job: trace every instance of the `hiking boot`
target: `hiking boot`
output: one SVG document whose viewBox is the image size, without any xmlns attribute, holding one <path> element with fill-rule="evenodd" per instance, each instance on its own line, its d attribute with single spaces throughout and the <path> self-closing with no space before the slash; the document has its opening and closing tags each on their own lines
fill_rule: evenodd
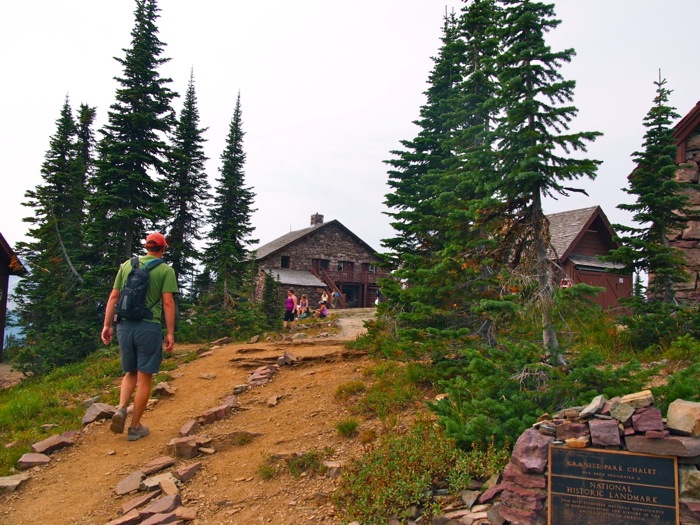
<svg viewBox="0 0 700 525">
<path fill-rule="evenodd" d="M 120 407 L 111 418 L 111 422 L 110 429 L 112 432 L 121 434 L 124 430 L 126 417 L 126 410 L 124 407 Z"/>
<path fill-rule="evenodd" d="M 149 428 L 140 424 L 138 427 L 130 427 L 128 430 L 128 438 L 127 436 L 128 441 L 135 441 L 147 436 L 149 433 Z"/>
</svg>

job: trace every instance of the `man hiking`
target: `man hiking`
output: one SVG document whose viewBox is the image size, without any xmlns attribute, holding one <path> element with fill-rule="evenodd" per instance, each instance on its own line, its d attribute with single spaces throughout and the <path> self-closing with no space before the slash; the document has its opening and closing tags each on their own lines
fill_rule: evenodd
<svg viewBox="0 0 700 525">
<path fill-rule="evenodd" d="M 131 396 L 135 393 L 132 417 L 127 436 L 128 441 L 135 441 L 149 435 L 149 429 L 140 423 L 150 395 L 153 374 L 159 371 L 164 351 L 170 353 L 174 347 L 175 308 L 174 295 L 178 290 L 174 269 L 161 261 L 167 245 L 165 238 L 160 232 L 148 234 L 145 244 L 147 255 L 133 258 L 123 263 L 119 269 L 106 308 L 101 338 L 107 346 L 113 339 L 113 322 L 117 323 L 117 339 L 119 344 L 124 375 L 121 383 L 119 405 L 111 421 L 111 430 L 116 433 L 123 433 L 126 419 L 126 412 Z M 164 340 L 161 321 L 165 323 L 166 333 Z"/>
</svg>

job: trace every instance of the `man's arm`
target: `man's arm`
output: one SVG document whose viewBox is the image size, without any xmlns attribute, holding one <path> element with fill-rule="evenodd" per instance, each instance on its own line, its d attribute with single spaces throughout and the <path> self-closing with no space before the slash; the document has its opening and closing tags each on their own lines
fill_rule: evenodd
<svg viewBox="0 0 700 525">
<path fill-rule="evenodd" d="M 116 310 L 116 306 L 119 300 L 120 294 L 120 290 L 113 288 L 107 301 L 105 310 L 105 314 L 101 336 L 102 341 L 105 345 L 109 345 L 113 337 L 113 331 L 112 324 Z"/>
<path fill-rule="evenodd" d="M 175 304 L 174 297 L 172 292 L 162 292 L 162 301 L 164 318 L 167 332 L 165 339 L 165 346 L 164 350 L 167 352 L 171 352 L 173 350 L 175 341 L 174 335 L 175 325 Z"/>
</svg>

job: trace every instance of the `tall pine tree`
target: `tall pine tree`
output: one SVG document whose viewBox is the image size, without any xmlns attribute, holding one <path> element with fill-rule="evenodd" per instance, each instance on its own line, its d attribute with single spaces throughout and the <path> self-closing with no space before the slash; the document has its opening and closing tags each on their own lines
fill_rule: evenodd
<svg viewBox="0 0 700 525">
<path fill-rule="evenodd" d="M 629 187 L 622 190 L 635 197 L 635 203 L 621 204 L 617 208 L 632 212 L 636 226 L 614 225 L 621 246 L 612 252 L 610 260 L 623 264 L 628 273 L 643 271 L 649 273 L 648 298 L 653 301 L 675 304 L 676 298 L 674 284 L 685 282 L 687 278 L 685 258 L 679 250 L 669 245 L 671 235 L 683 227 L 686 222 L 688 199 L 675 178 L 677 167 L 675 161 L 677 146 L 673 136 L 672 121 L 680 115 L 667 103 L 671 92 L 665 87 L 666 79 L 655 81 L 656 91 L 653 105 L 644 119 L 645 132 L 642 150 L 632 154 L 636 167 L 629 177 Z"/>
<path fill-rule="evenodd" d="M 169 215 L 165 196 L 163 178 L 167 173 L 168 146 L 166 139 L 176 119 L 170 102 L 176 95 L 168 86 L 172 79 L 160 77 L 157 69 L 170 59 L 161 57 L 164 45 L 158 38 L 157 20 L 159 11 L 156 0 L 136 0 L 135 24 L 131 34 L 131 46 L 125 50 L 125 58 L 115 58 L 123 67 L 123 76 L 117 79 L 120 86 L 116 92 L 116 102 L 110 106 L 107 125 L 101 130 L 102 138 L 99 143 L 96 175 L 92 180 L 92 191 L 89 208 L 90 222 L 89 240 L 95 257 L 93 264 L 95 280 L 104 288 L 113 276 L 116 266 L 135 251 L 147 231 L 161 227 Z"/>
<path fill-rule="evenodd" d="M 203 145 L 205 141 L 203 135 L 207 128 L 200 128 L 193 73 L 191 73 L 182 111 L 175 128 L 170 155 L 171 163 L 166 191 L 166 198 L 172 215 L 169 221 L 167 238 L 170 247 L 166 254 L 166 260 L 171 264 L 179 278 L 180 285 L 187 289 L 192 283 L 194 269 L 201 256 L 194 242 L 202 239 L 202 228 L 206 219 L 205 207 L 211 197 L 204 163 L 209 159 L 204 155 Z"/>
<path fill-rule="evenodd" d="M 445 207 L 440 206 L 442 171 L 454 161 L 454 155 L 449 142 L 453 135 L 455 114 L 458 104 L 458 87 L 462 79 L 465 55 L 465 49 L 457 17 L 452 13 L 444 17 L 440 48 L 429 77 L 429 87 L 425 92 L 426 102 L 420 109 L 420 118 L 413 123 L 420 129 L 413 140 L 401 140 L 402 149 L 392 151 L 393 158 L 387 161 L 390 192 L 384 198 L 395 234 L 393 238 L 383 239 L 381 244 L 390 250 L 385 256 L 386 263 L 394 268 L 393 279 L 383 283 L 383 293 L 387 301 L 385 306 L 394 310 L 405 327 L 429 325 L 436 327 L 444 324 L 442 306 L 444 302 L 444 287 L 439 286 L 443 279 L 435 279 L 432 270 L 436 264 L 436 253 L 444 247 L 445 229 Z"/>
<path fill-rule="evenodd" d="M 555 290 L 555 270 L 551 262 L 549 226 L 541 205 L 544 197 L 559 197 L 583 190 L 565 185 L 581 178 L 594 179 L 599 162 L 571 155 L 573 151 L 585 153 L 588 143 L 601 134 L 596 132 L 569 132 L 569 124 L 579 111 L 571 104 L 575 81 L 564 79 L 560 71 L 563 64 L 570 61 L 574 53 L 572 49 L 553 51 L 545 41 L 545 34 L 561 22 L 555 19 L 553 5 L 530 0 L 501 0 L 504 15 L 501 33 L 503 48 L 497 59 L 499 86 L 497 97 L 501 114 L 494 133 L 497 155 L 496 178 L 483 181 L 484 187 L 504 204 L 498 216 L 492 216 L 499 224 L 501 254 L 510 266 L 512 274 L 528 283 L 531 299 L 541 314 L 544 346 L 560 361 L 559 345 L 553 325 L 552 312 Z"/>
<path fill-rule="evenodd" d="M 231 293 L 237 293 L 244 283 L 244 277 L 250 264 L 248 247 L 259 242 L 250 237 L 254 229 L 251 225 L 252 206 L 255 195 L 251 189 L 245 186 L 244 166 L 246 157 L 243 147 L 243 138 L 241 101 L 240 92 L 237 97 L 234 113 L 230 123 L 225 149 L 221 155 L 222 164 L 219 169 L 220 176 L 216 179 L 214 202 L 209 215 L 211 227 L 210 238 L 205 255 L 206 268 L 213 276 L 213 280 L 224 304 L 231 298 Z"/>
<path fill-rule="evenodd" d="M 28 234 L 33 240 L 18 244 L 17 248 L 30 268 L 30 274 L 19 282 L 16 290 L 19 318 L 27 343 L 18 358 L 19 365 L 24 371 L 38 373 L 53 367 L 81 359 L 94 350 L 96 341 L 96 327 L 89 321 L 95 318 L 93 305 L 84 299 L 82 288 L 84 267 L 81 263 L 84 239 L 83 230 L 87 172 L 91 164 L 91 128 L 95 109 L 82 104 L 77 125 L 68 98 L 66 98 L 41 169 L 43 183 L 26 193 L 27 201 L 23 204 L 31 209 L 31 214 L 23 220 L 31 225 Z"/>
<path fill-rule="evenodd" d="M 420 258 L 431 253 L 442 245 L 440 239 L 442 233 L 437 227 L 439 211 L 435 204 L 435 194 L 427 175 L 436 170 L 442 170 L 453 156 L 448 146 L 452 130 L 452 98 L 462 77 L 462 66 L 464 58 L 464 45 L 460 38 L 457 18 L 453 13 L 444 17 L 442 44 L 429 79 L 430 87 L 425 91 L 427 101 L 420 109 L 420 119 L 413 123 L 420 128 L 418 134 L 413 140 L 401 140 L 404 149 L 391 151 L 395 158 L 385 161 L 391 168 L 388 172 L 390 192 L 385 197 L 385 204 L 391 209 L 388 213 L 392 220 L 391 224 L 396 233 L 395 237 L 382 240 L 383 246 L 390 250 L 393 264 L 405 268 L 412 265 L 412 257 L 417 256 L 416 264 L 420 264 Z"/>
</svg>

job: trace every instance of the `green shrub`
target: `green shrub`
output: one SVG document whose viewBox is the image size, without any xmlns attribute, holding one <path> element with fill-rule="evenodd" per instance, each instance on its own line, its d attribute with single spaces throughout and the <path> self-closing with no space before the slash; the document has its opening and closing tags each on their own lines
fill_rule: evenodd
<svg viewBox="0 0 700 525">
<path fill-rule="evenodd" d="M 700 363 L 697 362 L 687 368 L 680 370 L 668 377 L 666 385 L 658 387 L 652 389 L 657 407 L 665 414 L 668 409 L 668 405 L 676 399 L 680 399 L 697 402 L 700 401 Z"/>
<path fill-rule="evenodd" d="M 460 447 L 467 450 L 475 445 L 479 446 L 494 438 L 497 447 L 509 442 L 515 442 L 521 433 L 534 423 L 539 415 L 566 407 L 588 403 L 595 395 L 602 394 L 609 398 L 641 390 L 655 370 L 642 371 L 640 365 L 634 361 L 618 367 L 604 364 L 605 357 L 599 352 L 589 349 L 573 356 L 566 370 L 543 363 L 540 346 L 511 343 L 501 349 L 487 348 L 465 348 L 460 351 L 458 359 L 449 368 L 442 362 L 441 367 L 450 371 L 451 377 L 438 383 L 449 396 L 429 405 L 439 416 L 448 436 L 456 440 Z"/>
<path fill-rule="evenodd" d="M 337 387 L 334 395 L 336 399 L 342 400 L 346 400 L 352 397 L 357 396 L 365 392 L 367 388 L 365 383 L 356 379 L 355 381 L 350 381 L 342 384 Z"/>
<path fill-rule="evenodd" d="M 618 321 L 627 327 L 623 334 L 628 344 L 636 350 L 644 350 L 650 346 L 669 347 L 676 338 L 686 334 L 700 340 L 700 305 L 680 306 L 654 302 L 645 302 L 637 300 L 632 300 L 633 314 L 621 317 Z"/>
<path fill-rule="evenodd" d="M 474 445 L 470 451 L 457 454 L 454 466 L 450 471 L 447 477 L 450 488 L 453 493 L 457 494 L 462 491 L 468 489 L 472 480 L 484 480 L 490 478 L 492 475 L 501 473 L 509 461 L 511 453 L 509 443 L 502 447 L 497 447 L 493 439 L 491 439 L 487 447 L 479 447 Z"/>
<path fill-rule="evenodd" d="M 335 500 L 347 521 L 358 520 L 364 525 L 385 525 L 390 514 L 406 518 L 409 514 L 408 508 L 415 504 L 430 505 L 429 491 L 436 482 L 445 478 L 454 460 L 455 449 L 454 443 L 444 437 L 437 426 L 425 421 L 419 423 L 407 433 L 402 435 L 390 434 L 386 435 L 378 447 L 352 463 L 345 469 L 339 490 L 335 494 Z"/>
<path fill-rule="evenodd" d="M 345 437 L 352 437 L 356 435 L 360 424 L 357 420 L 352 418 L 348 418 L 336 422 L 335 427 L 339 435 Z"/>
<path fill-rule="evenodd" d="M 317 450 L 311 450 L 299 455 L 293 456 L 287 459 L 287 463 L 290 473 L 295 477 L 300 477 L 301 473 L 322 474 L 326 472 L 327 468 L 322 461 L 332 452 L 328 450 L 321 451 Z"/>
<path fill-rule="evenodd" d="M 700 362 L 700 342 L 689 334 L 685 334 L 672 342 L 669 349 L 664 353 L 664 357 L 673 363 L 673 367 L 685 367 Z"/>
<path fill-rule="evenodd" d="M 383 420 L 390 416 L 397 415 L 412 406 L 423 397 L 416 384 L 412 381 L 415 376 L 409 368 L 400 364 L 386 361 L 364 372 L 372 378 L 372 382 L 363 397 L 359 399 L 354 409 L 368 416 L 378 417 Z"/>
</svg>

